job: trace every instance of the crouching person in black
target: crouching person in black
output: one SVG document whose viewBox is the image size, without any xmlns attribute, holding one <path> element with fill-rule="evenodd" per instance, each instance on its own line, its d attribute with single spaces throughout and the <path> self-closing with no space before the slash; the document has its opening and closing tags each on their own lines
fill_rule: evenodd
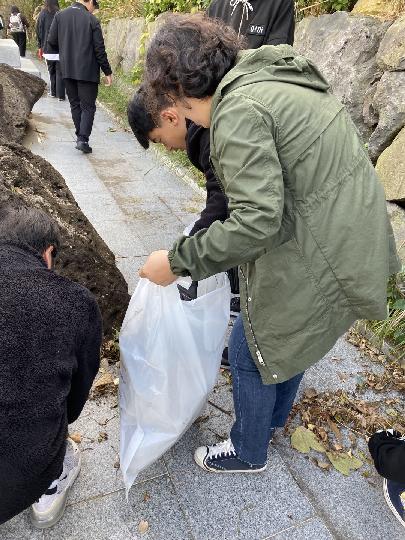
<svg viewBox="0 0 405 540">
<path fill-rule="evenodd" d="M 57 224 L 44 212 L 18 203 L 0 203 L 0 524 L 7 521 L 31 505 L 31 521 L 38 528 L 46 528 L 55 524 L 63 514 L 68 492 L 80 470 L 80 452 L 74 442 L 68 438 L 68 424 L 76 420 L 81 412 L 98 369 L 102 332 L 101 316 L 95 299 L 87 289 L 55 273 L 53 263 L 60 245 L 60 235 Z"/>
<path fill-rule="evenodd" d="M 370 453 L 372 457 L 377 471 L 384 478 L 383 485 L 383 491 L 385 499 L 390 509 L 399 522 L 405 527 L 405 436 L 402 434 L 392 429 L 379 431 L 372 436 L 368 442 Z"/>
</svg>

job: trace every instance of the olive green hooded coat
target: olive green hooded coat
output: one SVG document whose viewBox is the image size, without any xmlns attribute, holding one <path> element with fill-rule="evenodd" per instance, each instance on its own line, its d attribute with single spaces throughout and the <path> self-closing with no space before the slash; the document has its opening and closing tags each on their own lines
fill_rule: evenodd
<svg viewBox="0 0 405 540">
<path fill-rule="evenodd" d="M 236 66 L 222 79 L 213 98 L 211 113 L 211 160 L 229 201 L 230 218 L 223 223 L 217 221 L 191 238 L 181 237 L 168 254 L 172 270 L 176 275 L 189 275 L 198 280 L 235 266 L 240 265 L 242 315 L 249 348 L 265 384 L 283 382 L 313 364 L 329 351 L 339 337 L 358 319 L 384 319 L 387 315 L 387 278 L 401 269 L 386 208 L 384 192 L 357 131 L 343 105 L 328 92 L 328 84 L 310 61 L 298 55 L 288 46 L 264 46 L 259 49 L 240 52 Z"/>
</svg>

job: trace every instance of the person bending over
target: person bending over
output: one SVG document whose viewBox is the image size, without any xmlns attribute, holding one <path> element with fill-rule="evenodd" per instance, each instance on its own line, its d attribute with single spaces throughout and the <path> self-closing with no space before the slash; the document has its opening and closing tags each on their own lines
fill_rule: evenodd
<svg viewBox="0 0 405 540">
<path fill-rule="evenodd" d="M 243 51 L 237 33 L 216 19 L 195 15 L 170 17 L 157 32 L 147 50 L 145 76 L 157 95 L 168 95 L 185 117 L 206 128 L 210 127 L 212 164 L 228 198 L 230 217 L 222 223 L 218 220 L 192 237 L 181 236 L 169 252 L 163 250 L 151 253 L 139 274 L 160 285 L 168 285 L 183 275 L 199 280 L 235 266 L 240 266 L 241 290 L 241 315 L 234 324 L 229 346 L 236 420 L 227 441 L 196 449 L 195 460 L 200 467 L 213 472 L 257 472 L 266 469 L 268 445 L 275 428 L 284 426 L 292 406 L 304 370 L 322 358 L 357 319 L 386 319 L 388 277 L 401 268 L 386 207 L 384 192 L 355 127 L 343 105 L 328 90 L 329 86 L 314 65 L 287 45 L 264 46 L 259 49 Z"/>
<path fill-rule="evenodd" d="M 385 499 L 390 509 L 399 522 L 405 527 L 405 436 L 395 430 L 389 429 L 390 430 L 376 432 L 369 440 L 368 445 L 372 457 L 377 471 L 384 479 L 383 484 L 383 491 Z"/>
<path fill-rule="evenodd" d="M 61 239 L 57 224 L 43 211 L 17 203 L 0 203 L 0 457 L 0 524 L 7 521 L 31 505 L 31 523 L 38 528 L 46 528 L 55 524 L 63 514 L 68 492 L 80 470 L 79 449 L 73 441 L 67 438 L 68 425 L 79 417 L 99 367 L 102 327 L 101 316 L 95 299 L 87 289 L 55 273 L 53 263 L 61 244 Z"/>
</svg>

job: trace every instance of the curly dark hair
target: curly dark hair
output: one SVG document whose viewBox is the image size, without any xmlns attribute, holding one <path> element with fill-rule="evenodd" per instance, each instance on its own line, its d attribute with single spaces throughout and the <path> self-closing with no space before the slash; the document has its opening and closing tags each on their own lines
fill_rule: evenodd
<svg viewBox="0 0 405 540">
<path fill-rule="evenodd" d="M 244 40 L 238 36 L 234 30 L 218 19 L 214 19 L 200 14 L 194 15 L 174 15 L 169 17 L 166 22 L 157 32 L 149 46 L 146 57 L 146 79 L 157 94 L 168 94 L 175 99 L 184 97 L 201 98 L 212 96 L 223 77 L 235 64 L 238 52 L 243 48 Z"/>
</svg>

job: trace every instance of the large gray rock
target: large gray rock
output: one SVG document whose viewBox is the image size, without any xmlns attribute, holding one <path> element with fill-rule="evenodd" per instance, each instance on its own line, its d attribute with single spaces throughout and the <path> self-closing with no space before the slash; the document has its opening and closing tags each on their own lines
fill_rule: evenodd
<svg viewBox="0 0 405 540">
<path fill-rule="evenodd" d="M 383 152 L 377 162 L 376 170 L 384 186 L 387 201 L 400 201 L 401 203 L 405 203 L 405 128 L 403 128 L 392 144 Z"/>
<path fill-rule="evenodd" d="M 405 70 L 405 14 L 396 20 L 388 29 L 380 45 L 377 55 L 377 62 L 380 68 L 386 70 Z"/>
<path fill-rule="evenodd" d="M 19 49 L 17 45 L 13 39 L 0 39 L 0 64 L 3 63 L 16 68 L 20 68 L 21 64 L 20 58 Z"/>
<path fill-rule="evenodd" d="M 126 37 L 124 55 L 123 53 L 122 68 L 125 73 L 129 73 L 138 62 L 142 52 L 141 48 L 142 42 L 141 43 L 142 36 L 145 30 L 145 20 L 141 17 L 136 19 L 131 19 L 128 24 Z"/>
<path fill-rule="evenodd" d="M 370 157 L 375 163 L 382 152 L 389 146 L 397 135 L 405 125 L 405 71 L 391 72 L 387 71 L 383 75 L 381 79 L 371 88 L 366 97 L 364 105 L 364 118 L 366 122 L 370 127 L 375 126 L 375 129 L 370 138 L 368 149 Z"/>
<path fill-rule="evenodd" d="M 387 206 L 388 214 L 389 214 L 395 238 L 396 244 L 400 258 L 404 268 L 405 266 L 405 209 L 396 204 L 387 202 Z"/>
<path fill-rule="evenodd" d="M 104 27 L 104 31 L 105 43 L 108 54 L 109 60 L 114 70 L 121 69 L 126 73 L 130 72 L 139 59 L 140 55 L 140 51 L 141 37 L 144 31 L 146 21 L 142 18 L 129 19 L 117 18 L 112 18 Z"/>
<path fill-rule="evenodd" d="M 109 61 L 114 71 L 120 67 L 122 63 L 127 34 L 127 30 L 129 19 L 113 18 L 104 26 L 104 35 L 105 45 L 107 50 Z"/>
<path fill-rule="evenodd" d="M 366 16 L 352 16 L 345 12 L 337 12 L 331 15 L 324 15 L 320 17 L 309 17 L 302 20 L 297 27 L 295 38 L 295 49 L 315 63 L 331 85 L 331 90 L 346 106 L 365 141 L 370 137 L 373 128 L 366 124 L 363 117 L 363 109 L 366 92 L 374 81 L 379 79 L 381 75 L 375 58 L 382 39 L 390 23 Z"/>
</svg>

